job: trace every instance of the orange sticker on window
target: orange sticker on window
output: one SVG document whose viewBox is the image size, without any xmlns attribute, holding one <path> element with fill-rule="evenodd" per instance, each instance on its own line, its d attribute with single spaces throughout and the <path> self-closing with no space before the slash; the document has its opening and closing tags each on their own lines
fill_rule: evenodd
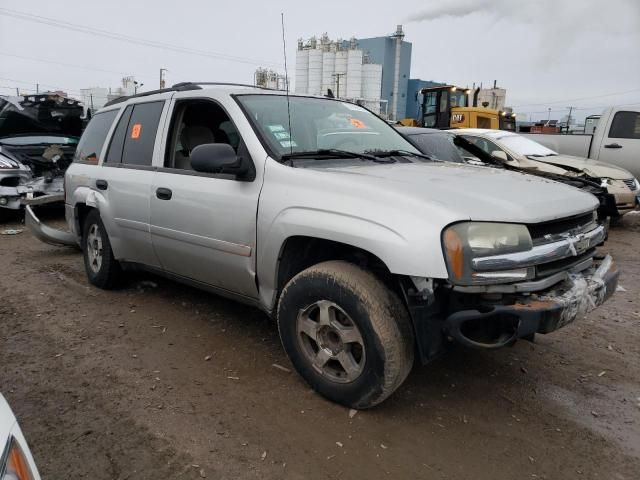
<svg viewBox="0 0 640 480">
<path fill-rule="evenodd" d="M 140 137 L 142 126 L 141 124 L 137 123 L 138 124 L 134 124 L 131 131 L 131 138 L 133 139 L 137 139 Z"/>
<path fill-rule="evenodd" d="M 355 118 L 351 118 L 350 121 L 351 124 L 355 127 L 359 129 L 367 128 L 366 127 L 366 125 L 360 120 Z"/>
</svg>

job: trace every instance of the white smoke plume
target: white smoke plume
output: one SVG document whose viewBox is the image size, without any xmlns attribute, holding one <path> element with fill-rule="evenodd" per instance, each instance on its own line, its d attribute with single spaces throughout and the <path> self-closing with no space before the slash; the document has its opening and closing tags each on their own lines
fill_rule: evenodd
<svg viewBox="0 0 640 480">
<path fill-rule="evenodd" d="M 464 17 L 476 14 L 482 14 L 515 22 L 536 24 L 541 30 L 551 32 L 562 27 L 566 33 L 578 31 L 630 33 L 639 33 L 640 25 L 640 0 L 446 0 L 427 0 L 425 7 L 405 19 L 406 22 L 432 21 L 447 17 Z"/>
</svg>

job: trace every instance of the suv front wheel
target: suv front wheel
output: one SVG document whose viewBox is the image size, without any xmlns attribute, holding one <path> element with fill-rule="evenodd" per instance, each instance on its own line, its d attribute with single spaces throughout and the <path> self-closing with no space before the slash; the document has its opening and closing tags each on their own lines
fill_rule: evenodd
<svg viewBox="0 0 640 480">
<path fill-rule="evenodd" d="M 83 225 L 82 248 L 86 273 L 91 284 L 103 289 L 110 289 L 116 287 L 119 281 L 122 273 L 119 262 L 114 258 L 109 239 L 103 223 L 97 210 L 92 210 L 87 216 Z"/>
<path fill-rule="evenodd" d="M 284 288 L 278 304 L 278 326 L 283 346 L 298 373 L 320 394 L 331 400 L 352 408 L 368 408 L 380 403 L 395 391 L 407 377 L 413 364 L 414 346 L 413 334 L 407 310 L 394 292 L 370 272 L 344 261 L 329 261 L 311 267 L 296 275 Z"/>
</svg>

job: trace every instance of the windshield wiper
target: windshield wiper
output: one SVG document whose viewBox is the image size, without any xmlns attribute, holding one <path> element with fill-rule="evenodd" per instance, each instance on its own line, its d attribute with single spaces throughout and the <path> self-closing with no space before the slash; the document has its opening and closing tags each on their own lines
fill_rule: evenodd
<svg viewBox="0 0 640 480">
<path fill-rule="evenodd" d="M 318 160 L 324 160 L 336 158 L 348 158 L 370 160 L 379 163 L 395 163 L 396 159 L 391 159 L 383 160 L 373 155 L 366 153 L 360 153 L 337 149 L 317 149 L 319 150 L 311 151 L 294 152 L 287 154 L 283 154 L 281 157 L 282 161 L 299 158 L 308 158 Z"/>
<path fill-rule="evenodd" d="M 407 150 L 399 150 L 375 150 L 367 151 L 366 153 L 379 158 L 383 157 L 400 156 L 412 156 L 422 158 L 428 160 L 435 161 L 439 161 L 431 157 L 421 153 L 412 152 Z"/>
</svg>

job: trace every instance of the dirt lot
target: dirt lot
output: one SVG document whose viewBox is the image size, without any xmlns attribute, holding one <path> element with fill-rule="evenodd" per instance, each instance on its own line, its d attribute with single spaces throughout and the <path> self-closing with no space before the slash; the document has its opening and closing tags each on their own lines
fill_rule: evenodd
<svg viewBox="0 0 640 480">
<path fill-rule="evenodd" d="M 371 478 L 416 479 L 640 479 L 640 215 L 634 215 L 613 231 L 608 245 L 622 269 L 621 290 L 601 309 L 561 331 L 493 353 L 458 349 L 428 367 L 415 368 L 405 385 L 381 407 L 349 417 L 349 410 L 325 401 L 310 390 L 297 375 L 275 366 L 290 367 L 280 345 L 275 327 L 263 313 L 154 276 L 135 276 L 123 290 L 104 292 L 88 286 L 79 252 L 41 244 L 26 231 L 14 236 L 0 235 L 0 291 L 0 389 L 16 411 L 44 479 L 163 479 L 167 478 L 262 479 L 348 479 Z M 21 225 L 4 223 L 0 230 Z"/>
</svg>

